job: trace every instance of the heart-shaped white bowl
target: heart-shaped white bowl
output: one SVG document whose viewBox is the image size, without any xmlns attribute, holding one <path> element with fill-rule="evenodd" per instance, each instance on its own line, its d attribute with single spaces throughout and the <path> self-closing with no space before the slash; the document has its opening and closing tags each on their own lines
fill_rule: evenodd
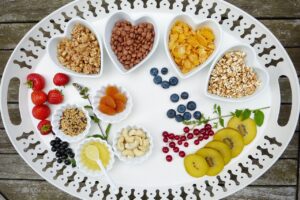
<svg viewBox="0 0 300 200">
<path fill-rule="evenodd" d="M 205 90 L 204 92 L 206 96 L 216 100 L 230 102 L 235 102 L 235 103 L 248 101 L 252 99 L 263 91 L 269 83 L 269 75 L 265 68 L 258 62 L 254 49 L 251 46 L 243 44 L 238 44 L 228 48 L 219 54 L 213 62 L 210 69 L 207 77 Z M 223 97 L 209 93 L 208 91 L 208 87 L 211 73 L 218 61 L 228 52 L 232 52 L 233 51 L 241 51 L 246 53 L 245 61 L 246 65 L 253 68 L 257 75 L 259 80 L 261 83 L 260 85 L 252 95 L 247 96 L 239 98 L 229 98 Z"/>
<path fill-rule="evenodd" d="M 194 19 L 187 15 L 179 15 L 172 19 L 167 29 L 164 40 L 164 43 L 166 54 L 175 70 L 181 78 L 185 79 L 190 77 L 194 75 L 198 72 L 203 69 L 214 59 L 218 52 L 220 48 L 222 40 L 222 31 L 220 25 L 215 21 L 210 19 L 198 22 L 195 22 Z M 177 21 L 181 21 L 189 25 L 193 30 L 194 31 L 202 27 L 209 27 L 213 32 L 215 36 L 215 48 L 214 52 L 210 55 L 206 61 L 200 65 L 196 67 L 191 71 L 189 73 L 183 74 L 178 66 L 175 62 L 169 50 L 168 44 L 169 42 L 169 38 L 170 32 L 173 26 Z"/>
<path fill-rule="evenodd" d="M 83 77 L 96 78 L 100 77 L 103 71 L 103 51 L 104 51 L 101 39 L 99 35 L 96 31 L 94 27 L 88 22 L 78 17 L 76 17 L 69 21 L 67 25 L 64 33 L 55 37 L 52 38 L 48 43 L 47 50 L 49 55 L 51 59 L 55 64 L 57 66 L 68 74 L 73 75 L 79 77 Z M 81 24 L 90 29 L 93 34 L 95 34 L 96 38 L 97 38 L 100 49 L 100 70 L 98 74 L 85 74 L 76 72 L 71 70 L 66 67 L 63 66 L 58 59 L 57 48 L 60 41 L 64 38 L 72 39 L 71 38 L 71 34 L 74 27 L 74 26 L 78 24 Z"/>
<path fill-rule="evenodd" d="M 132 72 L 136 70 L 146 62 L 152 55 L 155 51 L 158 45 L 159 37 L 159 31 L 157 26 L 155 22 L 151 17 L 147 16 L 140 17 L 135 19 L 123 12 L 115 12 L 108 20 L 105 29 L 104 44 L 110 58 L 115 66 L 122 74 L 126 74 Z M 121 21 L 119 20 L 124 20 L 128 21 L 134 26 L 144 22 L 147 22 L 152 24 L 154 28 L 155 34 L 155 36 L 152 49 L 151 50 L 145 58 L 139 63 L 130 69 L 129 70 L 125 69 L 123 65 L 122 65 L 113 51 L 110 44 L 112 31 L 114 26 L 116 22 Z"/>
</svg>

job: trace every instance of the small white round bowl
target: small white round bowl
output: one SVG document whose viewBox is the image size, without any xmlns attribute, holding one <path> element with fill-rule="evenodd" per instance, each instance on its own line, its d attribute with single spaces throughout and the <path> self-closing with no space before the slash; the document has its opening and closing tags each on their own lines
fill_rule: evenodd
<svg viewBox="0 0 300 200">
<path fill-rule="evenodd" d="M 65 32 L 62 34 L 51 38 L 47 45 L 47 51 L 51 59 L 55 64 L 57 66 L 62 70 L 68 74 L 71 75 L 79 77 L 99 78 L 102 74 L 103 70 L 103 61 L 104 53 L 103 55 L 104 50 L 101 39 L 95 28 L 89 22 L 78 17 L 76 17 L 69 21 L 66 26 Z M 67 38 L 69 39 L 71 38 L 71 34 L 73 29 L 76 24 L 81 24 L 90 29 L 92 33 L 94 33 L 98 41 L 100 49 L 100 70 L 98 74 L 85 74 L 76 72 L 69 69 L 61 64 L 57 57 L 58 56 L 57 51 L 57 47 L 59 43 L 63 38 Z"/>
<path fill-rule="evenodd" d="M 78 167 L 80 171 L 87 175 L 94 177 L 98 177 L 104 175 L 100 170 L 92 170 L 87 167 L 81 162 L 81 158 L 80 154 L 84 145 L 91 142 L 98 142 L 104 144 L 107 148 L 110 153 L 110 160 L 107 166 L 106 167 L 106 171 L 108 171 L 112 169 L 115 160 L 114 155 L 114 153 L 111 146 L 105 141 L 98 138 L 90 138 L 83 140 L 78 146 L 78 147 L 76 150 L 75 159 Z"/>
<path fill-rule="evenodd" d="M 204 92 L 206 96 L 215 100 L 230 102 L 238 103 L 247 101 L 251 100 L 263 92 L 263 91 L 269 83 L 269 75 L 265 68 L 258 62 L 255 51 L 254 50 L 251 46 L 244 44 L 238 44 L 230 47 L 225 50 L 219 54 L 213 62 L 210 68 L 206 81 L 206 87 L 204 88 Z M 219 60 L 228 52 L 232 52 L 233 51 L 242 51 L 246 53 L 245 61 L 246 65 L 252 68 L 253 68 L 257 75 L 259 80 L 261 83 L 260 85 L 252 95 L 247 96 L 239 98 L 228 98 L 209 93 L 208 90 L 209 82 L 212 71 Z"/>
<path fill-rule="evenodd" d="M 91 120 L 88 112 L 81 106 L 80 106 L 73 104 L 63 104 L 65 105 L 61 105 L 58 109 L 57 108 L 54 112 L 51 120 L 52 128 L 57 137 L 65 141 L 71 142 L 69 143 L 77 142 L 85 138 L 89 132 L 89 131 L 91 127 Z M 68 108 L 77 108 L 83 111 L 87 119 L 87 124 L 86 128 L 83 132 L 76 136 L 71 136 L 67 135 L 60 130 L 60 121 L 64 110 Z"/>
<path fill-rule="evenodd" d="M 93 110 L 97 117 L 103 121 L 109 123 L 116 123 L 120 122 L 124 120 L 128 117 L 131 112 L 133 104 L 131 95 L 122 87 L 118 86 L 115 84 L 111 84 L 104 86 L 99 90 L 97 90 L 92 98 L 92 104 Z M 125 110 L 121 112 L 111 116 L 103 113 L 98 109 L 99 104 L 102 97 L 106 95 L 105 94 L 106 88 L 109 86 L 114 86 L 118 88 L 120 92 L 122 92 L 127 98 L 127 102 Z"/>
<path fill-rule="evenodd" d="M 123 156 L 119 150 L 117 148 L 117 143 L 121 133 L 124 128 L 123 128 L 114 135 L 113 142 L 113 148 L 116 156 L 123 162 L 127 164 L 135 165 L 140 164 L 145 161 L 149 159 L 150 155 L 152 154 L 153 148 L 153 139 L 151 135 L 146 129 L 142 128 L 139 126 L 126 126 L 128 127 L 124 127 L 129 130 L 132 129 L 139 129 L 145 132 L 147 137 L 148 137 L 150 142 L 150 146 L 148 151 L 145 155 L 138 157 L 130 158 Z"/>
<path fill-rule="evenodd" d="M 179 76 L 184 79 L 190 77 L 194 75 L 206 67 L 215 57 L 220 49 L 222 41 L 222 30 L 219 24 L 215 21 L 211 19 L 204 20 L 199 22 L 195 22 L 193 18 L 188 15 L 184 14 L 176 16 L 172 19 L 167 29 L 164 39 L 164 45 L 167 56 L 170 60 L 171 64 Z M 169 39 L 170 32 L 173 26 L 177 21 L 181 21 L 189 25 L 192 29 L 194 31 L 202 27 L 209 27 L 213 32 L 215 36 L 215 49 L 205 62 L 201 64 L 196 67 L 191 71 L 190 72 L 185 74 L 181 72 L 180 68 L 178 66 L 175 62 L 168 47 Z"/>
<path fill-rule="evenodd" d="M 123 74 L 131 73 L 132 72 L 136 70 L 140 67 L 152 56 L 156 49 L 158 45 L 159 39 L 159 31 L 154 19 L 149 16 L 145 16 L 138 18 L 134 19 L 129 15 L 123 12 L 116 12 L 110 16 L 106 24 L 105 31 L 104 39 L 104 44 L 108 53 L 109 56 L 115 67 Z M 121 20 L 125 20 L 130 22 L 134 26 L 141 23 L 146 22 L 153 24 L 154 29 L 155 33 L 155 36 L 152 48 L 151 50 L 145 58 L 139 63 L 130 69 L 129 70 L 125 69 L 123 65 L 122 65 L 113 51 L 110 44 L 111 38 L 112 30 L 115 25 L 116 21 L 117 22 Z"/>
</svg>

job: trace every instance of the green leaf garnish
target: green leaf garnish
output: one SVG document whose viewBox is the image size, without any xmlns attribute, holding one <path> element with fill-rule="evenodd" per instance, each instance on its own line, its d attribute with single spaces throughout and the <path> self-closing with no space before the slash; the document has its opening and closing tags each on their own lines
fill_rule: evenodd
<svg viewBox="0 0 300 200">
<path fill-rule="evenodd" d="M 95 123 L 99 123 L 100 121 L 100 119 L 95 116 L 90 116 L 90 117 Z"/>
<path fill-rule="evenodd" d="M 254 112 L 254 120 L 258 126 L 262 126 L 262 125 L 264 121 L 264 113 L 260 110 L 256 110 L 252 112 Z"/>
<path fill-rule="evenodd" d="M 249 118 L 251 114 L 251 110 L 247 109 L 245 109 L 242 114 L 242 121 L 243 121 Z"/>
</svg>

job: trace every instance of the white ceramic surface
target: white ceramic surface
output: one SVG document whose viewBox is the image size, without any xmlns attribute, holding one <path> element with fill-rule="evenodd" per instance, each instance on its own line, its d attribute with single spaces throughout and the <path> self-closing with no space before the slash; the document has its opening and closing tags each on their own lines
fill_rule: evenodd
<svg viewBox="0 0 300 200">
<path fill-rule="evenodd" d="M 54 111 L 54 112 L 51 119 L 52 128 L 56 136 L 65 141 L 67 141 L 71 143 L 73 142 L 77 142 L 85 138 L 89 132 L 91 127 L 91 121 L 89 115 L 89 113 L 81 106 L 73 104 L 66 104 L 62 105 Z M 76 136 L 71 136 L 67 135 L 60 130 L 60 121 L 64 110 L 68 109 L 69 108 L 77 108 L 83 111 L 87 119 L 87 124 L 86 128 L 83 132 Z"/>
<path fill-rule="evenodd" d="M 149 150 L 147 151 L 145 155 L 139 157 L 129 158 L 125 156 L 123 156 L 119 150 L 117 148 L 117 143 L 122 131 L 125 128 L 123 128 L 114 135 L 113 142 L 113 148 L 116 156 L 124 163 L 133 165 L 140 164 L 148 160 L 152 153 L 153 145 L 153 140 L 151 135 L 148 130 L 144 129 L 146 128 L 141 128 L 141 126 L 126 126 L 128 127 L 124 127 L 129 130 L 134 129 L 139 129 L 146 133 L 146 137 L 149 138 L 150 144 Z"/>
<path fill-rule="evenodd" d="M 104 51 L 101 38 L 99 34 L 95 29 L 91 23 L 78 17 L 76 17 L 69 21 L 63 34 L 53 37 L 48 43 L 47 47 L 47 51 L 52 61 L 58 67 L 63 71 L 70 75 L 81 77 L 98 78 L 101 76 L 103 69 L 104 65 L 103 64 L 103 51 Z M 76 24 L 81 24 L 90 29 L 92 33 L 94 33 L 98 41 L 100 49 L 100 70 L 98 74 L 85 74 L 76 72 L 69 69 L 68 68 L 63 66 L 58 59 L 58 57 L 57 48 L 60 41 L 64 38 L 72 39 L 71 38 L 72 31 L 75 25 L 78 25 Z"/>
<path fill-rule="evenodd" d="M 206 81 L 206 87 L 204 87 L 204 91 L 205 95 L 213 99 L 221 101 L 233 102 L 237 102 L 238 103 L 251 100 L 256 97 L 256 96 L 261 94 L 269 83 L 269 75 L 263 66 L 261 66 L 257 60 L 256 55 L 252 47 L 248 45 L 244 44 L 240 44 L 229 47 L 218 55 L 213 62 L 210 68 Z M 219 96 L 208 92 L 208 88 L 210 77 L 210 75 L 215 66 L 222 57 L 228 52 L 232 52 L 233 51 L 241 51 L 246 53 L 245 61 L 246 65 L 247 66 L 253 68 L 258 77 L 259 82 L 260 80 L 260 85 L 252 95 L 247 96 L 239 98 L 228 98 Z"/>
<path fill-rule="evenodd" d="M 158 45 L 159 39 L 159 33 L 158 28 L 153 18 L 149 16 L 145 16 L 137 18 L 135 18 L 123 12 L 117 12 L 113 14 L 112 14 L 108 20 L 105 28 L 104 43 L 109 56 L 114 65 L 122 74 L 126 74 L 132 72 L 136 70 L 144 64 L 147 60 L 151 58 L 151 57 L 155 51 Z M 122 65 L 113 51 L 110 44 L 111 38 L 111 34 L 116 22 L 120 21 L 121 20 L 126 20 L 128 21 L 135 26 L 141 23 L 146 22 L 153 24 L 155 33 L 155 36 L 152 49 L 151 50 L 147 56 L 139 63 L 132 68 L 128 70 L 123 67 L 125 66 Z"/>
<path fill-rule="evenodd" d="M 195 18 L 192 18 L 188 15 L 184 14 L 174 17 L 168 26 L 167 30 L 164 37 L 164 45 L 167 56 L 168 57 L 171 64 L 174 68 L 175 70 L 181 78 L 188 78 L 194 75 L 198 72 L 205 68 L 207 66 L 208 66 L 215 57 L 219 51 L 221 46 L 222 40 L 222 32 L 221 28 L 217 22 L 211 19 L 203 20 L 199 21 L 195 21 Z M 205 62 L 198 66 L 188 73 L 184 74 L 183 74 L 178 66 L 175 62 L 170 52 L 168 45 L 170 32 L 175 22 L 178 22 L 176 21 L 181 21 L 186 23 L 191 26 L 191 27 L 194 31 L 202 27 L 209 27 L 213 32 L 215 36 L 215 40 L 214 42 L 215 46 L 215 50 L 214 51 L 208 58 Z"/>
</svg>

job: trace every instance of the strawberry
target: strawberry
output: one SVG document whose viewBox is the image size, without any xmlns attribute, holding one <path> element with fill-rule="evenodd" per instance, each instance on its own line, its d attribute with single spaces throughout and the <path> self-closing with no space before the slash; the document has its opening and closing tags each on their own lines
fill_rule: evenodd
<svg viewBox="0 0 300 200">
<path fill-rule="evenodd" d="M 56 89 L 52 89 L 54 90 L 50 90 L 48 93 L 48 102 L 51 104 L 59 104 L 63 102 L 64 98 L 64 97 L 61 91 L 60 91 Z"/>
<path fill-rule="evenodd" d="M 33 91 L 31 94 L 31 98 L 32 102 L 36 105 L 40 105 L 44 104 L 47 100 L 47 94 L 45 92 L 41 91 Z"/>
<path fill-rule="evenodd" d="M 53 79 L 53 83 L 57 86 L 64 86 L 69 83 L 69 76 L 63 73 L 57 73 L 54 77 Z"/>
<path fill-rule="evenodd" d="M 42 120 L 46 119 L 50 114 L 51 113 L 50 109 L 47 105 L 43 104 L 44 105 L 37 105 L 33 107 L 32 111 L 33 117 L 37 119 Z"/>
<path fill-rule="evenodd" d="M 42 90 L 45 86 L 45 80 L 40 74 L 34 73 L 32 73 L 27 76 L 27 82 L 26 82 L 29 88 L 31 88 L 35 91 L 37 91 Z"/>
<path fill-rule="evenodd" d="M 41 134 L 43 135 L 47 135 L 52 132 L 52 128 L 51 123 L 49 120 L 44 120 L 40 121 L 37 127 Z"/>
</svg>

